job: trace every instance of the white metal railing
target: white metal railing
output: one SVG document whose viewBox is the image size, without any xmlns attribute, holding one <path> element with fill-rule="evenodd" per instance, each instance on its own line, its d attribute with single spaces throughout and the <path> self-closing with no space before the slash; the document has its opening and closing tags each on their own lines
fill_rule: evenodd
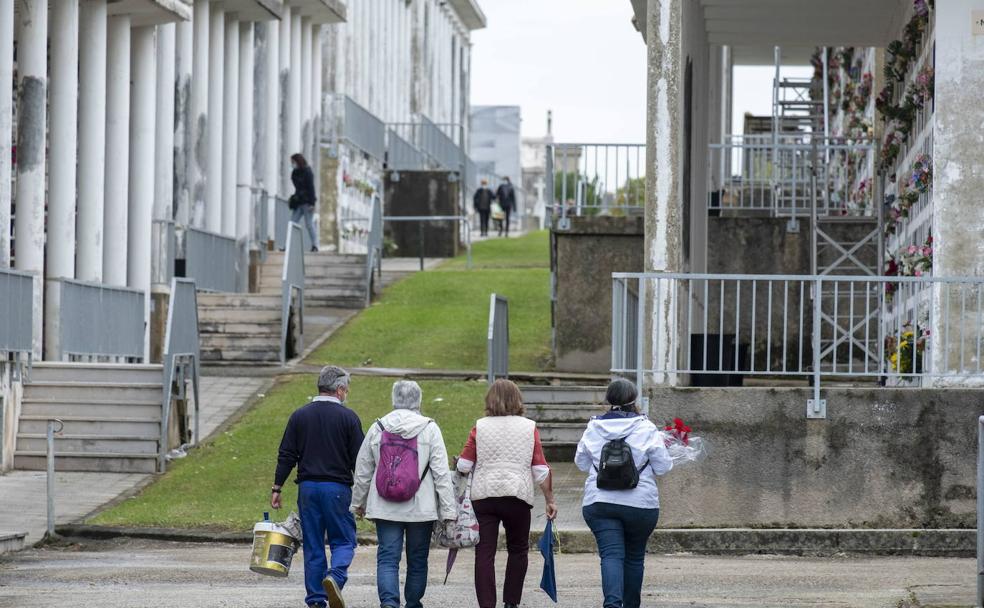
<svg viewBox="0 0 984 608">
<path fill-rule="evenodd" d="M 642 378 L 650 374 L 659 384 L 686 373 L 694 383 L 709 381 L 728 385 L 728 378 L 751 376 L 810 379 L 814 389 L 810 415 L 824 417 L 820 382 L 866 378 L 895 386 L 920 386 L 930 380 L 949 384 L 984 385 L 984 278 L 678 274 L 670 273 L 613 273 L 612 372 Z M 643 355 L 642 338 L 652 331 L 651 355 L 647 361 Z M 641 326 L 646 318 L 653 327 Z"/>
<path fill-rule="evenodd" d="M 271 197 L 274 208 L 274 242 L 277 249 L 282 251 L 286 249 L 288 229 L 292 221 L 292 212 L 289 207 L 288 200 L 281 197 Z M 302 246 L 304 251 L 308 251 L 313 247 L 308 232 L 302 226 L 301 235 Z"/>
<path fill-rule="evenodd" d="M 171 283 L 168 312 L 164 339 L 163 360 L 164 375 L 160 441 L 159 445 L 158 472 L 164 472 L 168 447 L 169 428 L 174 400 L 187 401 L 187 388 L 190 381 L 194 403 L 194 424 L 191 438 L 194 445 L 201 441 L 199 418 L 200 401 L 199 396 L 200 358 L 200 348 L 196 285 L 193 279 L 174 278 Z"/>
<path fill-rule="evenodd" d="M 873 204 L 859 204 L 856 192 L 861 180 L 871 175 L 875 149 L 871 140 L 820 137 L 805 133 L 785 134 L 729 135 L 720 143 L 710 144 L 708 148 L 708 210 L 744 213 L 761 213 L 776 216 L 808 216 L 815 204 L 819 216 L 873 216 L 876 210 Z"/>
<path fill-rule="evenodd" d="M 547 204 L 560 218 L 601 213 L 608 214 L 640 213 L 645 206 L 646 144 L 582 143 L 556 143 L 547 146 Z"/>
<path fill-rule="evenodd" d="M 291 222 L 287 227 L 287 231 L 282 276 L 282 323 L 280 353 L 281 364 L 285 364 L 288 357 L 288 342 L 289 338 L 293 296 L 296 290 L 297 296 L 297 328 L 301 343 L 297 345 L 297 352 L 302 351 L 304 306 L 305 274 L 304 263 L 303 230 L 299 224 Z"/>
<path fill-rule="evenodd" d="M 365 278 L 367 290 L 366 301 L 367 306 L 371 301 L 374 290 L 374 271 L 381 280 L 381 269 L 383 250 L 383 221 L 382 202 L 378 193 L 373 196 L 372 207 L 372 214 L 369 221 L 369 233 L 367 243 L 367 252 L 365 264 Z"/>
<path fill-rule="evenodd" d="M 174 266 L 177 248 L 176 225 L 173 220 L 157 219 L 152 221 L 152 230 L 151 234 L 152 244 L 152 267 L 151 282 L 155 285 L 169 285 L 174 275 Z"/>
<path fill-rule="evenodd" d="M 145 316 L 146 294 L 142 290 L 62 278 L 50 282 L 52 308 L 57 311 L 56 343 L 49 354 L 50 359 L 55 361 L 70 360 L 127 362 L 145 359 Z"/>
<path fill-rule="evenodd" d="M 183 232 L 184 238 L 185 276 L 195 279 L 198 289 L 223 292 L 243 292 L 247 289 L 249 257 L 247 240 L 227 236 L 193 227 L 184 227 Z"/>
<path fill-rule="evenodd" d="M 33 350 L 33 308 L 34 274 L 8 269 L 0 269 L 0 330 L 0 353 L 30 356 Z"/>
<path fill-rule="evenodd" d="M 386 160 L 388 169 L 392 171 L 422 171 L 428 169 L 428 158 L 426 154 L 407 139 L 402 136 L 390 126 L 387 130 L 387 153 Z"/>
<path fill-rule="evenodd" d="M 498 378 L 507 378 L 509 369 L 509 322 L 508 299 L 493 293 L 490 298 L 490 304 L 487 343 L 487 378 L 489 385 Z"/>
<path fill-rule="evenodd" d="M 406 162 L 419 164 L 420 158 L 402 144 L 408 144 L 426 156 L 428 166 L 421 169 L 405 168 L 401 170 L 424 170 L 428 169 L 464 172 L 467 155 L 461 144 L 464 138 L 460 125 L 436 123 L 423 116 L 419 122 L 403 123 L 391 123 L 387 125 L 391 135 L 395 134 L 398 140 L 391 139 L 391 145 L 396 145 L 398 154 L 408 154 Z"/>
<path fill-rule="evenodd" d="M 385 160 L 386 146 L 386 125 L 381 119 L 346 95 L 327 93 L 323 99 L 322 126 L 322 140 L 334 143 L 343 140 L 380 161 Z"/>
</svg>

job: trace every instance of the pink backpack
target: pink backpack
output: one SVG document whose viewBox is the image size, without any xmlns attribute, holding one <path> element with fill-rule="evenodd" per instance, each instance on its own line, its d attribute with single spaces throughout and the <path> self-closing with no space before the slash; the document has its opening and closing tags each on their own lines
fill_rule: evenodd
<svg viewBox="0 0 984 608">
<path fill-rule="evenodd" d="M 418 477 L 419 461 L 417 437 L 407 439 L 386 430 L 378 419 L 376 423 L 382 433 L 376 475 L 376 488 L 380 497 L 389 502 L 406 502 L 412 500 L 430 469 L 429 458 L 422 475 Z"/>
</svg>

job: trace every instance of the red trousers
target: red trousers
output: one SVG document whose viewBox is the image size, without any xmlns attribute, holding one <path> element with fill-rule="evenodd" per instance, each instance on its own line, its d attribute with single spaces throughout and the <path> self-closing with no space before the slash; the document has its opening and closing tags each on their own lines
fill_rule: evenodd
<svg viewBox="0 0 984 608">
<path fill-rule="evenodd" d="M 515 497 L 497 497 L 476 500 L 472 503 L 480 526 L 480 539 L 476 548 L 475 575 L 475 587 L 479 608 L 497 608 L 497 592 L 495 570 L 495 561 L 500 521 L 505 529 L 508 555 L 503 592 L 503 603 L 520 605 L 524 583 L 528 567 L 529 537 L 531 522 L 531 505 Z"/>
</svg>

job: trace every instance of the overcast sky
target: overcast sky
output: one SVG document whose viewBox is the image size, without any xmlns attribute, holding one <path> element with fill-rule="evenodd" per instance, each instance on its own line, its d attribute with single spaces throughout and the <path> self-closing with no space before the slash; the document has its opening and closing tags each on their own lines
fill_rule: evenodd
<svg viewBox="0 0 984 608">
<path fill-rule="evenodd" d="M 553 109 L 555 137 L 557 141 L 635 143 L 645 141 L 646 79 L 646 50 L 643 40 L 631 23 L 632 12 L 630 0 L 481 0 L 481 5 L 488 18 L 488 28 L 473 32 L 472 81 L 472 104 L 477 105 L 518 105 L 522 107 L 523 136 L 538 136 L 545 134 L 547 109 Z M 734 108 L 737 118 L 747 111 L 763 115 L 771 115 L 771 88 L 773 73 L 772 68 L 738 68 L 735 75 Z M 735 132 L 740 132 L 740 117 L 735 123 Z"/>
</svg>

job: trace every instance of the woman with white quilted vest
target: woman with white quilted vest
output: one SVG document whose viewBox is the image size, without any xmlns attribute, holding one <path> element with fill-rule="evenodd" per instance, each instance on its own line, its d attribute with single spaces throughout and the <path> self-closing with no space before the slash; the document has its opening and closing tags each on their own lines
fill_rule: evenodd
<svg viewBox="0 0 984 608">
<path fill-rule="evenodd" d="M 581 471 L 588 472 L 582 504 L 582 516 L 596 538 L 601 560 L 603 608 L 640 608 L 647 541 L 656 527 L 659 517 L 659 494 L 655 477 L 669 471 L 673 465 L 661 432 L 637 407 L 637 389 L 633 383 L 624 379 L 616 379 L 607 387 L 606 400 L 610 407 L 608 412 L 590 420 L 576 450 L 575 463 Z"/>
<path fill-rule="evenodd" d="M 546 515 L 551 520 L 558 514 L 552 490 L 550 469 L 545 458 L 535 422 L 526 418 L 520 390 L 514 383 L 500 378 L 490 386 L 485 399 L 485 416 L 477 421 L 457 462 L 458 471 L 465 474 L 472 473 L 471 499 L 480 527 L 475 563 L 475 587 L 479 608 L 496 608 L 497 590 L 495 578 L 495 559 L 500 521 L 505 529 L 508 555 L 503 592 L 505 608 L 517 608 L 521 602 L 524 582 L 528 567 L 529 540 L 535 483 L 539 485 L 544 495 Z"/>
</svg>

